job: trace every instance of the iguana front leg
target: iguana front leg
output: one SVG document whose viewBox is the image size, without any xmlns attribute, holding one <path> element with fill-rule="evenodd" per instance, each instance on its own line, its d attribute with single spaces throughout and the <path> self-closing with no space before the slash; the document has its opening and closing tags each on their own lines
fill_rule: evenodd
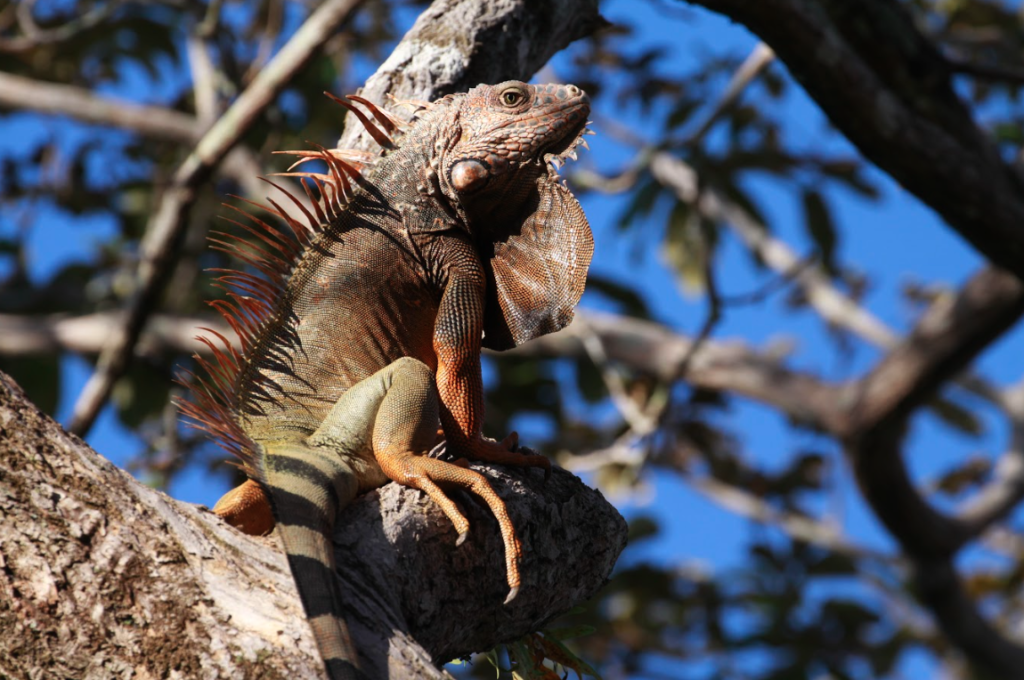
<svg viewBox="0 0 1024 680">
<path fill-rule="evenodd" d="M 482 431 L 484 412 L 481 355 L 486 277 L 478 255 L 468 243 L 453 239 L 445 260 L 447 279 L 435 323 L 433 346 L 437 360 L 436 383 L 441 402 L 440 418 L 450 449 L 453 453 L 475 460 L 517 466 L 544 468 L 546 475 L 550 474 L 550 462 L 545 456 L 515 453 L 519 437 L 513 431 L 501 443 L 484 437 Z"/>
</svg>

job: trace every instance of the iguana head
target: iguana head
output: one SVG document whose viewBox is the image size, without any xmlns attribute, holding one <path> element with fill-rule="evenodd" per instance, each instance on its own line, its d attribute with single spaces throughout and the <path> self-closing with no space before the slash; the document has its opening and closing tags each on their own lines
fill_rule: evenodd
<svg viewBox="0 0 1024 680">
<path fill-rule="evenodd" d="M 440 155 L 438 171 L 446 193 L 457 198 L 472 219 L 493 212 L 494 200 L 521 192 L 522 186 L 538 179 L 544 172 L 556 177 L 558 166 L 566 155 L 575 156 L 574 147 L 580 143 L 590 110 L 589 97 L 576 86 L 559 84 L 533 85 L 517 81 L 510 81 L 496 85 L 481 85 L 467 92 L 458 103 L 457 118 L 458 137 L 456 143 Z"/>
<path fill-rule="evenodd" d="M 560 329 L 572 319 L 573 309 L 581 297 L 594 245 L 590 229 L 579 203 L 559 178 L 558 169 L 566 157 L 576 159 L 575 149 L 582 141 L 590 110 L 589 97 L 576 86 L 559 84 L 537 85 L 511 81 L 492 86 L 482 85 L 450 100 L 448 127 L 435 148 L 432 168 L 444 196 L 452 203 L 476 241 L 489 278 L 484 345 L 494 349 L 507 349 L 537 336 Z"/>
</svg>

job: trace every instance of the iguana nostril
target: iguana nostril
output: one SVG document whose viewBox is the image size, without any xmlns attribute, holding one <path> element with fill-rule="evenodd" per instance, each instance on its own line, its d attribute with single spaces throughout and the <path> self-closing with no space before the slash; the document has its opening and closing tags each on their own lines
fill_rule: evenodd
<svg viewBox="0 0 1024 680">
<path fill-rule="evenodd" d="M 471 191 L 480 188 L 486 183 L 489 178 L 489 169 L 483 162 L 474 159 L 458 161 L 452 168 L 450 175 L 450 180 L 454 188 L 459 192 Z"/>
</svg>

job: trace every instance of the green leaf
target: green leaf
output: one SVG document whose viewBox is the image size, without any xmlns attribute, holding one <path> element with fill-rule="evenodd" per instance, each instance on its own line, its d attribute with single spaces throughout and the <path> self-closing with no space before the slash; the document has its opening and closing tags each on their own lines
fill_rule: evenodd
<svg viewBox="0 0 1024 680">
<path fill-rule="evenodd" d="M 578 359 L 575 372 L 577 388 L 584 400 L 591 404 L 598 404 L 608 397 L 607 388 L 599 370 L 587 355 Z"/>
<path fill-rule="evenodd" d="M 714 232 L 714 227 L 689 210 L 689 206 L 682 202 L 677 202 L 669 215 L 662 255 L 665 261 L 674 271 L 684 292 L 691 295 L 696 295 L 702 292 L 706 286 L 705 275 L 706 263 L 712 247 L 711 236 Z"/>
<path fill-rule="evenodd" d="M 864 165 L 858 161 L 836 160 L 822 163 L 820 167 L 823 174 L 830 178 L 840 182 L 849 189 L 857 193 L 864 198 L 875 200 L 879 198 L 880 194 L 876 186 L 870 183 L 864 176 Z"/>
<path fill-rule="evenodd" d="M 141 361 L 135 361 L 125 376 L 115 384 L 111 394 L 111 399 L 117 407 L 119 417 L 124 424 L 132 428 L 137 428 L 145 421 L 156 416 L 166 408 L 170 398 L 171 379 L 168 371 L 160 370 Z"/>
<path fill-rule="evenodd" d="M 632 317 L 650 318 L 650 313 L 646 301 L 633 289 L 619 282 L 597 275 L 591 274 L 587 280 L 587 288 L 589 292 L 596 292 L 619 304 L 622 312 Z"/>
</svg>

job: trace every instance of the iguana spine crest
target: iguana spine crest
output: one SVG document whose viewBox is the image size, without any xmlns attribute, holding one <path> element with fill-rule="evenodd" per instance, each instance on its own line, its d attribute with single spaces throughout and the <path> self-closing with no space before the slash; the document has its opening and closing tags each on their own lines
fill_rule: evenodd
<svg viewBox="0 0 1024 680">
<path fill-rule="evenodd" d="M 305 223 L 298 221 L 272 199 L 266 199 L 272 207 L 237 195 L 232 197 L 277 217 L 289 227 L 283 230 L 230 203 L 222 204 L 256 225 L 225 217 L 221 218 L 259 239 L 255 244 L 227 231 L 210 233 L 211 248 L 237 258 L 263 275 L 259 277 L 248 271 L 213 268 L 207 271 L 223 274 L 212 285 L 225 291 L 230 300 L 209 301 L 236 334 L 242 352 L 224 335 L 209 327 L 199 327 L 214 337 L 196 336 L 210 351 L 213 360 L 194 354 L 200 372 L 183 369 L 183 376 L 177 380 L 193 398 L 175 400 L 190 427 L 207 432 L 230 455 L 250 478 L 265 482 L 265 472 L 251 440 L 237 419 L 240 408 L 240 382 L 249 377 L 246 387 L 265 399 L 272 398 L 265 373 L 247 370 L 255 350 L 266 340 L 265 328 L 281 316 L 290 279 L 312 247 L 315 237 L 337 220 L 352 198 L 352 182 L 361 178 L 361 171 L 375 159 L 374 155 L 321 147 L 315 151 L 279 151 L 275 153 L 301 156 L 286 172 L 274 175 L 298 177 L 315 215 L 288 190 L 266 178 L 260 178 L 288 197 L 307 219 Z M 334 95 L 323 93 L 350 111 L 385 152 L 395 147 L 395 140 L 385 134 L 355 107 Z M 400 133 L 409 124 L 387 114 L 364 98 L 350 94 L 349 98 L 365 105 L 390 134 Z M 291 172 L 297 165 L 316 160 L 325 162 L 331 174 Z M 347 154 L 361 160 L 350 162 L 341 157 Z M 271 352 L 273 347 L 260 347 Z"/>
</svg>

